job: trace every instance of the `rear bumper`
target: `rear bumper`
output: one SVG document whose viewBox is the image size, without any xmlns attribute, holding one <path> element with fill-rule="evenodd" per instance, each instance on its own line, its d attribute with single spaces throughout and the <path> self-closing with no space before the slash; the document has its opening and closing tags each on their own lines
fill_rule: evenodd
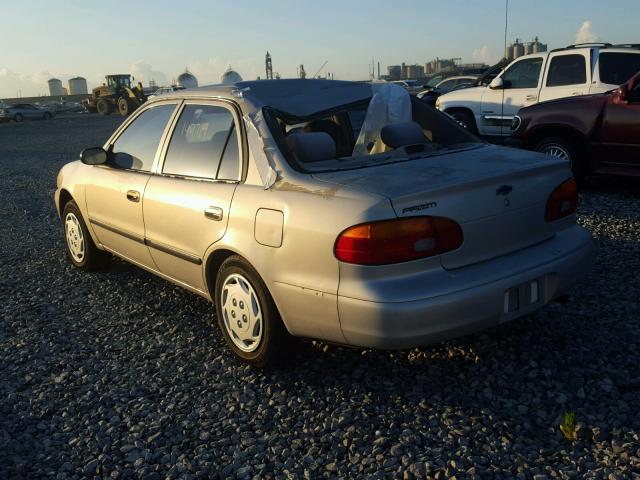
<svg viewBox="0 0 640 480">
<path fill-rule="evenodd" d="M 478 264 L 450 271 L 441 271 L 450 280 L 454 277 L 455 287 L 445 294 L 404 302 L 374 301 L 338 296 L 338 309 L 342 331 L 349 344 L 363 347 L 387 349 L 410 348 L 453 338 L 509 321 L 537 310 L 555 298 L 565 293 L 585 276 L 591 266 L 595 247 L 590 233 L 577 225 L 558 234 L 552 239 L 512 254 Z M 505 314 L 505 293 L 510 289 L 537 280 L 539 287 L 539 301 Z M 421 287 L 428 293 L 429 283 L 425 282 Z"/>
</svg>

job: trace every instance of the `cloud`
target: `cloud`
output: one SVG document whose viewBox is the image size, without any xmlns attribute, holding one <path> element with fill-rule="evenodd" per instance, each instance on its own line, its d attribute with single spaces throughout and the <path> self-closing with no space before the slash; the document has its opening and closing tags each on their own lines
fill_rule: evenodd
<svg viewBox="0 0 640 480">
<path fill-rule="evenodd" d="M 594 42 L 598 40 L 598 36 L 592 32 L 592 22 L 589 20 L 585 20 L 582 24 L 576 34 L 575 41 L 576 44 Z"/>
<path fill-rule="evenodd" d="M 473 50 L 472 54 L 472 58 L 474 62 L 478 63 L 482 63 L 489 64 L 493 63 L 491 54 L 487 45 L 485 45 L 480 48 Z"/>
<path fill-rule="evenodd" d="M 130 68 L 130 72 L 135 78 L 134 83 L 141 82 L 146 86 L 153 80 L 159 86 L 167 85 L 167 77 L 163 72 L 153 69 L 152 65 L 143 60 L 140 60 L 133 63 Z"/>
</svg>

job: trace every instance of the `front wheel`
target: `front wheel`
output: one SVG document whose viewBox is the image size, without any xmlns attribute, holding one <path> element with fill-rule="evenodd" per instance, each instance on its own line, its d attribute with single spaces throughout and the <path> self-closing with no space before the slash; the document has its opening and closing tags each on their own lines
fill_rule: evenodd
<svg viewBox="0 0 640 480">
<path fill-rule="evenodd" d="M 274 362 L 277 356 L 283 352 L 283 345 L 290 337 L 284 326 L 274 302 L 263 281 L 253 267 L 241 257 L 235 255 L 226 259 L 221 266 L 217 275 L 215 291 L 215 301 L 218 325 L 228 346 L 236 356 L 245 362 L 255 366 L 264 367 Z"/>
<path fill-rule="evenodd" d="M 72 199 L 64 207 L 62 218 L 64 226 L 65 238 L 68 256 L 72 263 L 78 268 L 88 271 L 96 270 L 104 267 L 109 258 L 107 253 L 98 249 L 92 239 L 89 233 L 80 211 L 76 203 Z"/>
<path fill-rule="evenodd" d="M 17 113 L 13 118 L 14 121 L 17 122 L 22 122 L 23 120 L 23 115 L 19 113 Z"/>
<path fill-rule="evenodd" d="M 51 113 L 47 112 L 46 111 L 43 115 L 43 119 L 46 120 L 50 120 L 52 117 Z"/>
<path fill-rule="evenodd" d="M 128 99 L 122 97 L 118 100 L 117 104 L 118 110 L 120 114 L 120 115 L 125 117 L 129 115 L 133 110 L 133 106 Z"/>
<path fill-rule="evenodd" d="M 584 166 L 582 160 L 579 155 L 578 150 L 572 142 L 560 137 L 550 137 L 539 141 L 534 148 L 535 151 L 554 157 L 563 159 L 569 161 L 572 172 L 578 182 L 583 182 L 585 175 Z"/>
<path fill-rule="evenodd" d="M 456 122 L 462 127 L 472 133 L 476 135 L 478 133 L 474 117 L 470 112 L 464 111 L 454 111 L 449 114 L 456 120 Z"/>
</svg>

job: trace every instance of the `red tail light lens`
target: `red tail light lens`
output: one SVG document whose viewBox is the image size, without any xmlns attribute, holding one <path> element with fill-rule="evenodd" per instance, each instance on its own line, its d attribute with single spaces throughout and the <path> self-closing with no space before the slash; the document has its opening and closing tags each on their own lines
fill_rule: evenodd
<svg viewBox="0 0 640 480">
<path fill-rule="evenodd" d="M 577 208 L 578 197 L 577 190 L 577 185 L 575 179 L 571 178 L 561 184 L 552 192 L 547 201 L 545 215 L 545 220 L 548 222 L 560 219 L 569 215 L 575 212 Z"/>
<path fill-rule="evenodd" d="M 380 221 L 362 224 L 351 227 L 342 232 L 337 238 L 335 246 L 335 254 L 337 259 L 344 262 L 363 265 L 379 265 L 403 262 L 437 255 L 457 249 L 462 245 L 463 239 L 462 229 L 457 223 L 449 219 L 441 217 L 411 217 L 409 218 Z"/>
</svg>

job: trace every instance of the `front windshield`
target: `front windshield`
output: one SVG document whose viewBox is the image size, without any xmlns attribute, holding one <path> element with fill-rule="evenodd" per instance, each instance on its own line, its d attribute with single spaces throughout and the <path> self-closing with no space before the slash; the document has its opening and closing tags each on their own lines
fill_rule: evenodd
<svg viewBox="0 0 640 480">
<path fill-rule="evenodd" d="M 369 105 L 368 101 L 336 107 L 330 111 L 302 118 L 289 115 L 285 112 L 268 109 L 264 111 L 271 132 L 281 151 L 291 165 L 299 171 L 308 172 L 332 171 L 366 167 L 387 163 L 429 157 L 453 150 L 473 147 L 483 142 L 462 128 L 449 116 L 435 109 L 418 99 L 411 98 L 411 121 L 391 125 L 400 132 L 398 138 L 402 138 L 406 129 L 411 134 L 409 144 L 395 145 L 386 144 L 382 133 L 378 132 L 377 136 L 362 149 L 354 150 Z M 321 149 L 326 149 L 327 143 L 331 144 L 325 155 L 317 152 Z M 320 137 L 306 134 L 321 133 L 327 134 Z M 321 145 L 315 146 L 315 141 L 321 141 Z M 308 140 L 308 147 L 303 143 Z"/>
</svg>

